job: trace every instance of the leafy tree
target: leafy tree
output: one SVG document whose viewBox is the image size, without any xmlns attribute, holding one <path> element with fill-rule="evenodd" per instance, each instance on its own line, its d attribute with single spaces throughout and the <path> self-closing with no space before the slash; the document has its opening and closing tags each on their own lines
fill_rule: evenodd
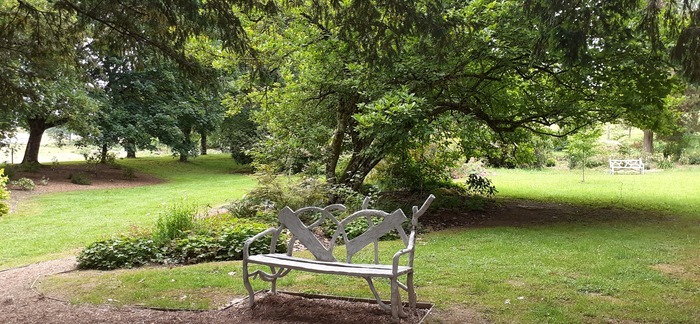
<svg viewBox="0 0 700 324">
<path fill-rule="evenodd" d="M 187 72 L 192 81 L 206 80 L 209 70 L 186 52 L 188 42 L 200 36 L 212 36 L 226 50 L 245 52 L 247 42 L 240 26 L 237 7 L 245 12 L 273 10 L 273 6 L 266 6 L 256 1 L 214 0 L 203 2 L 194 0 L 157 2 L 149 1 L 130 1 L 108 2 L 94 0 L 82 1 L 68 1 L 25 0 L 21 1 L 3 1 L 0 5 L 0 86 L 3 109 L 0 124 L 3 134 L 22 126 L 30 130 L 30 139 L 23 163 L 37 162 L 41 133 L 51 127 L 61 125 L 86 133 L 91 118 L 98 104 L 89 96 L 90 92 L 100 92 L 102 83 L 90 84 L 85 65 L 100 63 L 94 59 L 104 56 L 130 56 L 132 68 L 139 69 L 150 63 L 153 58 L 176 62 L 179 70 Z M 93 131 L 93 135 L 102 136 L 105 143 L 116 141 L 112 134 L 99 135 Z M 92 80 L 101 81 L 99 77 L 92 75 Z"/>
<path fill-rule="evenodd" d="M 670 100 L 669 105 L 673 105 L 677 107 L 678 117 L 678 127 L 672 130 L 672 132 L 665 134 L 661 134 L 660 138 L 666 144 L 663 150 L 663 156 L 678 160 L 683 152 L 687 149 L 690 144 L 692 137 L 700 132 L 700 91 L 697 86 L 689 86 L 683 95 Z"/>
<path fill-rule="evenodd" d="M 86 77 L 80 58 L 86 55 L 82 47 L 82 31 L 76 28 L 74 17 L 68 13 L 51 8 L 46 2 L 38 1 L 33 4 L 21 1 L 5 3 L 0 8 L 0 28 L 2 35 L 0 42 L 0 102 L 2 106 L 0 118 L 5 131 L 12 131 L 17 127 L 25 127 L 29 132 L 29 139 L 22 163 L 37 163 L 41 137 L 46 130 L 52 127 L 64 125 L 78 131 L 84 131 L 89 128 L 89 119 L 99 104 L 90 96 L 96 90 Z"/>
<path fill-rule="evenodd" d="M 172 64 L 154 62 L 150 67 L 139 70 L 131 70 L 127 65 L 121 64 L 107 71 L 108 81 L 105 87 L 107 96 L 107 107 L 99 113 L 99 131 L 90 137 L 91 141 L 103 146 L 103 152 L 112 145 L 120 144 L 133 153 L 136 147 L 150 148 L 152 138 L 156 138 L 162 143 L 170 146 L 182 161 L 187 161 L 189 157 L 197 154 L 197 148 L 192 139 L 193 133 L 215 128 L 223 117 L 224 111 L 217 99 L 216 85 L 206 88 L 189 80 Z M 118 61 L 115 57 L 110 61 Z"/>
<path fill-rule="evenodd" d="M 585 169 L 588 162 L 588 158 L 596 154 L 597 150 L 597 142 L 602 134 L 602 130 L 599 128 L 593 128 L 581 131 L 568 137 L 568 143 L 567 148 L 570 158 L 570 166 L 580 165 L 582 173 L 582 182 L 585 182 Z"/>
<path fill-rule="evenodd" d="M 243 109 L 238 113 L 234 115 L 226 116 L 223 121 L 219 132 L 215 134 L 217 145 L 231 153 L 232 158 L 238 163 L 243 164 L 248 164 L 253 162 L 253 158 L 249 153 L 253 146 L 261 140 L 261 135 L 258 129 L 258 124 L 251 120 L 252 108 L 248 107 Z"/>
<path fill-rule="evenodd" d="M 282 17 L 251 21 L 246 24 L 259 60 L 277 75 L 249 93 L 248 98 L 261 106 L 256 119 L 270 135 L 258 151 L 263 162 L 282 157 L 298 161 L 321 159 L 325 162 L 327 182 L 358 190 L 371 170 L 389 155 L 401 156 L 416 147 L 406 143 L 435 140 L 436 131 L 460 135 L 465 143 L 475 143 L 474 137 L 496 139 L 480 143 L 500 143 L 493 151 L 507 147 L 512 148 L 511 159 L 524 152 L 519 143 L 529 140 L 531 134 L 564 136 L 601 121 L 638 120 L 665 125 L 662 117 L 671 115 L 663 101 L 676 85 L 668 58 L 656 50 L 644 31 L 633 29 L 641 13 L 633 8 L 609 4 L 601 7 L 590 1 L 560 17 L 543 7 L 523 6 L 521 2 L 397 2 L 360 5 L 354 2 L 318 7 L 301 5 L 283 12 Z M 438 122 L 445 117 L 454 118 L 455 123 Z M 576 20 L 583 13 L 584 23 Z"/>
</svg>

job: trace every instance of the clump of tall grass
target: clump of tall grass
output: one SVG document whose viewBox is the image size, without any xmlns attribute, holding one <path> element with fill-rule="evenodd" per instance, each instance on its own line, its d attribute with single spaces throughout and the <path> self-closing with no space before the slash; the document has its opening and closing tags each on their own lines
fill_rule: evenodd
<svg viewBox="0 0 700 324">
<path fill-rule="evenodd" d="M 201 213 L 201 209 L 198 205 L 184 198 L 167 206 L 160 212 L 152 234 L 155 242 L 165 242 L 180 238 L 186 237 L 188 233 L 194 230 L 197 226 L 196 217 Z"/>
</svg>

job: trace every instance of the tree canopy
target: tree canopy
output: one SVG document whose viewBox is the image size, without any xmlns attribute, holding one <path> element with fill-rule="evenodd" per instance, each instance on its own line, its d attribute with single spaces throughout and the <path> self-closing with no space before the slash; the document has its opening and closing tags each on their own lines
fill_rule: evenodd
<svg viewBox="0 0 700 324">
<path fill-rule="evenodd" d="M 297 1 L 284 3 L 232 0 L 119 1 L 33 1 L 9 1 L 2 4 L 2 80 L 5 130 L 28 124 L 44 106 L 55 110 L 44 114 L 46 128 L 70 115 L 95 117 L 100 123 L 78 119 L 93 126 L 91 134 L 109 144 L 141 145 L 156 136 L 183 155 L 193 147 L 188 134 L 211 130 L 225 117 L 217 107 L 220 101 L 234 114 L 244 111 L 254 122 L 236 124 L 260 127 L 253 134 L 259 141 L 252 151 L 257 162 L 275 164 L 278 168 L 299 170 L 321 160 L 329 183 L 358 190 L 371 171 L 381 162 L 409 167 L 428 151 L 446 152 L 439 160 L 445 163 L 478 153 L 502 161 L 521 159 L 539 135 L 565 136 L 596 123 L 622 121 L 645 129 L 670 132 L 678 116 L 668 97 L 683 90 L 684 82 L 700 82 L 698 3 L 690 0 L 668 1 L 500 1 L 400 0 L 378 1 Z M 166 131 L 163 125 L 178 125 Z"/>
</svg>

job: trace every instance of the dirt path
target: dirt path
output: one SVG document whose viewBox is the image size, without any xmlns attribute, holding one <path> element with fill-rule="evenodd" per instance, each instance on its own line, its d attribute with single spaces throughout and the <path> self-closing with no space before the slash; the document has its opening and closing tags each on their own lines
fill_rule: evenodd
<svg viewBox="0 0 700 324">
<path fill-rule="evenodd" d="M 0 295 L 0 323 L 7 323 L 170 323 L 219 323 L 244 322 L 236 319 L 242 314 L 232 311 L 194 312 L 169 312 L 130 308 L 115 308 L 107 306 L 72 305 L 45 297 L 32 289 L 33 284 L 43 277 L 60 272 L 74 269 L 76 265 L 74 257 L 33 264 L 25 267 L 8 270 L 0 273 L 0 284 L 2 288 Z"/>
<path fill-rule="evenodd" d="M 256 324 L 315 323 L 353 324 L 362 323 L 391 323 L 391 316 L 374 305 L 323 299 L 310 299 L 282 294 L 274 295 L 263 293 L 256 296 L 256 309 L 247 308 L 247 300 L 238 299 L 231 307 L 225 309 L 199 312 L 191 311 L 164 311 L 140 308 L 85 305 L 74 305 L 47 297 L 33 289 L 33 285 L 43 277 L 76 268 L 76 263 L 74 257 L 38 263 L 0 272 L 0 323 L 73 323 L 77 324 L 88 323 L 248 323 Z M 401 322 L 409 324 L 418 322 L 419 318 L 415 316 Z"/>
</svg>

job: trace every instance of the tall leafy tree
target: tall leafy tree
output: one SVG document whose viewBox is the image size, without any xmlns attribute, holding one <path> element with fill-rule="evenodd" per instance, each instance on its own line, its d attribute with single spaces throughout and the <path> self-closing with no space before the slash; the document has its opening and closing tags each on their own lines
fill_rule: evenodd
<svg viewBox="0 0 700 324">
<path fill-rule="evenodd" d="M 674 75 L 668 57 L 659 53 L 644 32 L 636 29 L 643 8 L 627 4 L 601 6 L 587 2 L 561 18 L 546 15 L 548 8 L 533 9 L 515 1 L 440 1 L 394 2 L 386 3 L 344 2 L 318 8 L 319 2 L 287 10 L 283 19 L 257 20 L 249 25 L 250 34 L 259 51 L 259 59 L 278 76 L 248 96 L 262 107 L 257 119 L 272 136 L 262 152 L 275 152 L 272 156 L 308 156 L 325 160 L 327 181 L 358 189 L 371 170 L 387 156 L 408 147 L 405 143 L 412 140 L 432 141 L 436 131 L 447 131 L 467 137 L 483 133 L 509 144 L 528 137 L 510 135 L 520 132 L 561 136 L 601 121 L 645 119 L 663 124 L 659 116 L 669 116 L 663 99 L 674 89 Z M 436 126 L 443 116 L 460 116 L 461 123 L 451 124 L 451 130 Z M 577 22 L 577 14 L 584 14 L 585 23 Z"/>
<path fill-rule="evenodd" d="M 0 90 L 1 119 L 6 130 L 24 126 L 29 132 L 29 139 L 22 163 L 37 163 L 42 134 L 51 127 L 66 125 L 77 131 L 86 130 L 89 126 L 88 121 L 98 105 L 91 95 L 96 89 L 85 76 L 82 58 L 85 56 L 83 31 L 76 27 L 75 17 L 63 11 L 55 10 L 45 2 L 39 1 L 31 4 L 23 1 L 4 3 L 0 7 L 0 28 L 2 35 L 0 42 Z"/>
</svg>

